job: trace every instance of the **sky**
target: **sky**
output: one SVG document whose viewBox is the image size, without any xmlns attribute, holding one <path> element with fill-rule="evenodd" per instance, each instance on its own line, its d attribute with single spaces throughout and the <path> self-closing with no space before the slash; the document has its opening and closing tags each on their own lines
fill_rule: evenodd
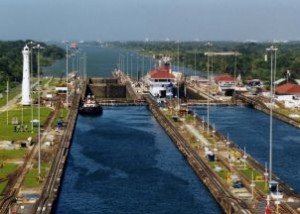
<svg viewBox="0 0 300 214">
<path fill-rule="evenodd" d="M 255 40 L 259 41 L 266 40 L 300 40 L 300 29 L 299 25 L 300 17 L 300 0 L 0 0 L 0 40 L 32 39 L 39 40 L 91 40 L 114 41 L 143 40 L 147 39 L 152 40 L 207 40 L 227 40 L 236 41 Z"/>
</svg>

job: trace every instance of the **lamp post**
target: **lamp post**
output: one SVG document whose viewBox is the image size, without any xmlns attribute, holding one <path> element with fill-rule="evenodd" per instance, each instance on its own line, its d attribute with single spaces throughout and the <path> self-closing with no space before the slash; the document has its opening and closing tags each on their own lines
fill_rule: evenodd
<svg viewBox="0 0 300 214">
<path fill-rule="evenodd" d="M 177 110 L 179 113 L 180 105 L 179 90 L 179 75 L 177 78 L 177 108 L 178 108 Z M 178 72 L 179 74 L 180 62 L 179 45 L 179 40 L 177 41 L 178 45 L 178 51 L 177 49 L 178 53 L 178 66 L 177 64 L 178 68 Z"/>
<path fill-rule="evenodd" d="M 7 107 L 6 112 L 7 122 L 7 126 L 9 124 L 8 115 L 9 107 L 8 106 L 9 92 L 9 82 L 7 79 L 7 83 L 6 96 L 6 107 Z"/>
<path fill-rule="evenodd" d="M 33 45 L 34 45 L 36 44 L 32 41 L 31 40 L 28 44 L 30 51 L 30 83 L 32 83 L 33 75 L 33 59 L 32 54 L 33 50 L 31 49 L 33 49 Z M 33 100 L 32 85 L 31 86 L 30 94 L 31 96 L 31 131 L 33 134 Z"/>
<path fill-rule="evenodd" d="M 230 159 L 230 155 L 229 150 L 230 145 L 229 134 L 227 133 L 226 145 L 227 147 L 227 153 L 228 159 Z"/>
<path fill-rule="evenodd" d="M 40 180 L 41 174 L 41 129 L 40 106 L 40 93 L 41 89 L 40 80 L 40 50 L 45 48 L 40 45 L 41 44 L 37 44 L 37 45 L 33 47 L 33 49 L 37 49 L 37 66 L 38 84 L 38 122 L 39 120 L 38 125 L 38 174 Z"/>
<path fill-rule="evenodd" d="M 207 74 L 208 86 L 208 90 L 207 107 L 207 132 L 209 135 L 210 127 L 210 85 L 211 87 L 210 80 L 210 57 L 209 59 L 210 55 L 208 53 L 207 56 Z M 208 52 L 210 52 L 210 49 L 212 45 L 209 41 L 208 43 L 206 43 L 207 48 L 208 46 Z"/>
<path fill-rule="evenodd" d="M 274 93 L 275 89 L 274 85 L 274 81 L 276 74 L 276 66 L 277 54 L 278 48 L 276 48 L 273 45 L 266 49 L 267 52 L 270 52 L 271 59 L 270 62 L 270 123 L 269 142 L 269 182 L 272 181 L 272 159 L 273 153 L 272 149 L 273 143 L 273 115 L 274 97 Z"/>
<path fill-rule="evenodd" d="M 137 69 L 137 77 L 136 75 L 137 78 L 136 80 L 138 83 L 139 79 L 139 57 L 140 56 L 136 55 L 136 59 Z"/>
<path fill-rule="evenodd" d="M 250 187 L 251 187 L 252 200 L 254 200 L 254 189 L 256 185 L 255 184 L 254 180 L 253 169 L 252 170 L 252 175 Z"/>
<path fill-rule="evenodd" d="M 128 77 L 129 64 L 128 60 L 129 62 L 128 57 L 129 59 L 128 55 L 128 52 L 126 52 L 126 76 Z"/>
<path fill-rule="evenodd" d="M 68 81 L 69 65 L 69 58 L 68 60 L 69 56 L 69 51 L 68 47 L 69 43 L 67 41 L 66 46 L 66 89 L 67 87 L 66 96 L 66 103 L 68 108 L 69 99 L 68 94 Z"/>
<path fill-rule="evenodd" d="M 131 59 L 131 63 L 130 74 L 130 78 L 132 78 L 132 68 L 133 70 L 132 60 L 133 54 L 130 54 Z"/>
<path fill-rule="evenodd" d="M 243 158 L 244 166 L 244 170 L 246 170 L 246 162 L 247 158 L 246 147 L 244 147 Z"/>
</svg>

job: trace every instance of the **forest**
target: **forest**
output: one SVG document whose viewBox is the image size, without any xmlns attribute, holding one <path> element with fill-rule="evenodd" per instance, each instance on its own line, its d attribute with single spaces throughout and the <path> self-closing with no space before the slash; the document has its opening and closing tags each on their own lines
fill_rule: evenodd
<svg viewBox="0 0 300 214">
<path fill-rule="evenodd" d="M 158 59 L 160 55 L 169 55 L 172 59 L 172 63 L 201 71 L 207 71 L 207 57 L 204 53 L 209 51 L 220 52 L 224 52 L 229 51 L 238 52 L 242 55 L 236 56 L 218 56 L 210 57 L 210 64 L 209 69 L 215 73 L 227 73 L 232 74 L 235 72 L 241 75 L 243 79 L 248 79 L 257 78 L 268 81 L 270 74 L 270 60 L 265 61 L 266 49 L 272 45 L 278 48 L 277 55 L 277 66 L 276 79 L 286 76 L 287 69 L 291 74 L 291 78 L 300 78 L 300 42 L 283 42 L 279 43 L 263 42 L 231 42 L 227 41 L 209 42 L 187 42 L 167 41 L 165 42 L 116 42 L 110 43 L 111 46 L 116 47 L 133 50 L 143 55 L 154 56 Z"/>
<path fill-rule="evenodd" d="M 23 63 L 22 50 L 24 46 L 31 41 L 24 41 L 20 40 L 18 41 L 0 41 L 0 92 L 4 92 L 6 85 L 6 81 L 10 80 L 10 86 L 12 87 L 22 82 L 22 69 Z M 41 66 L 48 66 L 52 64 L 55 60 L 63 58 L 65 54 L 64 50 L 54 45 L 48 45 L 44 43 L 34 42 L 35 43 L 39 43 L 45 49 L 40 50 L 40 62 Z M 33 75 L 36 75 L 37 71 L 37 50 L 32 51 L 33 64 L 32 62 L 33 68 Z"/>
</svg>

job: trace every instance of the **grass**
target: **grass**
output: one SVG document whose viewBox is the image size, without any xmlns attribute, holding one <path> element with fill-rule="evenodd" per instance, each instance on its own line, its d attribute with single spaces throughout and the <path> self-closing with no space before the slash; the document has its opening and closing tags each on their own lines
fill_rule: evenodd
<svg viewBox="0 0 300 214">
<path fill-rule="evenodd" d="M 1 166 L 0 169 L 0 179 L 6 178 L 8 178 L 6 177 L 12 173 L 17 170 L 18 166 L 18 165 L 11 163 L 4 163 L 2 168 Z"/>
<path fill-rule="evenodd" d="M 59 119 L 63 119 L 63 121 L 67 121 L 68 111 L 69 110 L 65 108 L 61 108 L 57 114 L 55 119 L 54 120 L 52 124 L 52 127 L 56 127 L 55 126 Z"/>
<path fill-rule="evenodd" d="M 265 182 L 263 181 L 256 181 L 255 183 L 256 187 L 262 191 L 262 192 L 267 193 L 269 192 L 268 185 L 266 186 Z"/>
<path fill-rule="evenodd" d="M 41 183 L 38 178 L 38 170 L 37 166 L 34 166 L 33 168 L 28 171 L 26 175 L 24 180 L 23 185 L 26 188 L 38 188 Z M 49 168 L 49 164 L 47 163 L 42 163 L 41 166 L 41 177 L 44 178 L 46 174 L 47 169 Z"/>
<path fill-rule="evenodd" d="M 261 177 L 262 175 L 254 169 L 253 168 L 249 168 L 247 165 L 245 169 L 243 167 L 240 171 L 250 180 L 252 180 L 252 172 L 253 174 L 253 179 L 255 180 L 257 176 Z"/>
<path fill-rule="evenodd" d="M 20 124 L 21 124 L 22 118 L 22 112 L 21 108 L 17 110 L 13 110 L 9 111 L 8 122 L 10 123 L 7 125 L 6 113 L 4 113 L 0 114 L 0 140 L 24 140 L 28 138 L 29 137 L 34 137 L 37 132 L 37 128 L 34 128 L 33 132 L 31 132 L 31 108 L 29 107 L 24 107 L 23 110 L 23 122 L 24 126 L 27 126 L 27 131 L 23 132 L 15 132 L 14 129 L 14 125 L 12 125 L 12 118 L 17 118 L 19 123 Z M 41 124 L 42 124 L 46 121 L 50 114 L 52 110 L 52 109 L 46 107 L 42 107 L 41 110 Z M 33 118 L 37 118 L 37 107 L 33 107 Z"/>
<path fill-rule="evenodd" d="M 21 93 L 21 85 L 19 85 L 13 88 L 9 89 L 9 95 L 8 99 L 10 100 L 14 98 L 16 96 Z M 3 98 L 0 99 L 0 107 L 2 107 L 6 105 L 6 93 L 3 93 Z"/>
<path fill-rule="evenodd" d="M 227 169 L 221 162 L 217 161 L 210 161 L 208 162 L 210 166 L 213 170 L 214 170 L 216 166 L 222 167 L 221 168 L 222 170 L 218 172 L 216 172 L 222 180 L 226 181 L 228 176 L 230 172 Z"/>
<path fill-rule="evenodd" d="M 14 150 L 0 150 L 0 160 L 2 161 L 10 159 L 23 159 L 27 151 L 26 149 L 18 149 Z"/>
<path fill-rule="evenodd" d="M 0 183 L 0 194 L 2 195 L 5 188 L 8 182 L 7 180 Z"/>
<path fill-rule="evenodd" d="M 252 180 L 252 171 L 253 173 L 253 178 L 255 182 L 256 186 L 256 188 L 260 190 L 265 193 L 268 193 L 268 188 L 265 187 L 264 176 L 262 175 L 254 169 L 250 168 L 247 165 L 246 169 L 239 170 L 249 179 Z M 256 179 L 259 178 L 263 178 L 259 180 Z"/>
<path fill-rule="evenodd" d="M 63 82 L 65 82 L 65 79 L 56 78 L 52 78 L 50 82 L 49 81 L 49 86 L 53 86 L 51 87 L 56 86 L 57 86 Z"/>
</svg>

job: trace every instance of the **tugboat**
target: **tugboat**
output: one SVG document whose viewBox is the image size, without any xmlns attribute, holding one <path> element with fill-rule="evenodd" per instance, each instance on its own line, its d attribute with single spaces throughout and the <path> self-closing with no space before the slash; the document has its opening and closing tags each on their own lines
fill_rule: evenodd
<svg viewBox="0 0 300 214">
<path fill-rule="evenodd" d="M 88 95 L 85 101 L 82 102 L 79 107 L 78 112 L 82 115 L 89 115 L 94 116 L 102 114 L 103 109 L 102 108 L 100 104 L 96 102 L 96 101 L 92 95 Z"/>
</svg>

